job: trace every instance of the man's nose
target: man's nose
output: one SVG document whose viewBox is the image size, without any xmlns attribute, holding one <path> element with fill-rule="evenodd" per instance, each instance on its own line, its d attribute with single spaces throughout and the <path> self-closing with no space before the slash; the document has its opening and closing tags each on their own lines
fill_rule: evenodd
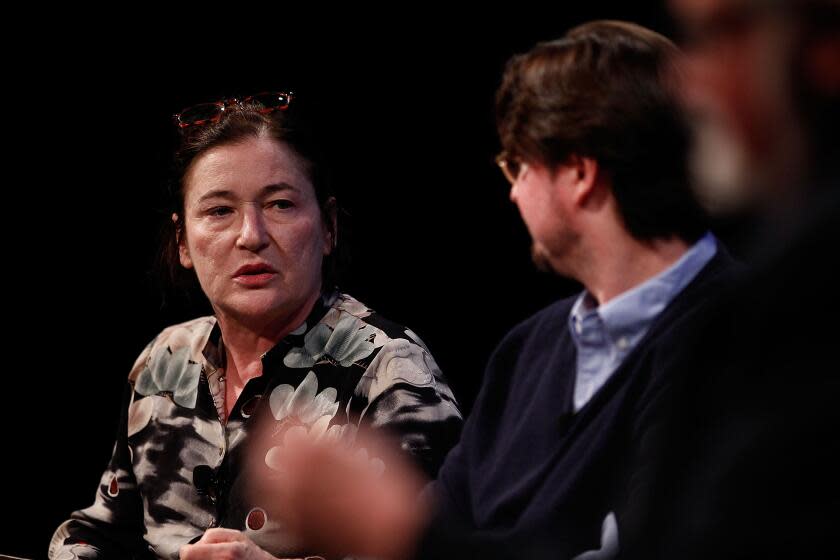
<svg viewBox="0 0 840 560">
<path fill-rule="evenodd" d="M 517 203 L 517 199 L 519 195 L 519 190 L 520 178 L 521 175 L 516 177 L 510 187 L 509 194 L 509 198 L 513 203 Z"/>
</svg>

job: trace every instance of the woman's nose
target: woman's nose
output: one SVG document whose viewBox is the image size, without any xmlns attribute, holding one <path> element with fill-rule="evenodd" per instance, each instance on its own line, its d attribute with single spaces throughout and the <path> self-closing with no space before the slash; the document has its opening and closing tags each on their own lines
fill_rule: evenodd
<svg viewBox="0 0 840 560">
<path fill-rule="evenodd" d="M 243 209 L 239 235 L 236 243 L 238 248 L 248 249 L 255 252 L 263 248 L 268 242 L 268 237 L 263 216 L 257 204 L 244 204 Z"/>
</svg>

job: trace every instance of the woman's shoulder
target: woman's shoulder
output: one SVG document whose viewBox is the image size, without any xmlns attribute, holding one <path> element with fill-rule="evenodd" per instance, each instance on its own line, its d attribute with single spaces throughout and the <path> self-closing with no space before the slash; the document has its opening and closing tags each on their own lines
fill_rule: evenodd
<svg viewBox="0 0 840 560">
<path fill-rule="evenodd" d="M 178 359 L 199 364 L 204 362 L 204 350 L 217 322 L 215 316 L 210 315 L 201 317 L 166 327 L 157 334 L 145 347 L 136 360 L 129 375 L 129 380 L 133 382 L 150 363 L 165 354 L 168 359 Z"/>
<path fill-rule="evenodd" d="M 330 309 L 321 322 L 325 327 L 323 341 L 318 347 L 323 346 L 326 352 L 331 354 L 331 358 L 341 364 L 353 363 L 365 367 L 365 377 L 381 377 L 386 370 L 389 377 L 399 374 L 402 380 L 414 385 L 432 385 L 435 377 L 443 381 L 440 370 L 426 345 L 411 329 L 387 319 L 363 303 L 346 293 L 336 293 L 329 302 Z M 396 380 L 390 379 L 391 384 Z"/>
<path fill-rule="evenodd" d="M 330 310 L 323 319 L 333 330 L 340 321 L 345 324 L 354 323 L 362 323 L 361 327 L 373 335 L 372 339 L 378 347 L 396 339 L 406 340 L 421 347 L 428 353 L 428 349 L 416 333 L 406 326 L 388 319 L 372 308 L 347 293 L 337 292 L 327 300 Z"/>
</svg>

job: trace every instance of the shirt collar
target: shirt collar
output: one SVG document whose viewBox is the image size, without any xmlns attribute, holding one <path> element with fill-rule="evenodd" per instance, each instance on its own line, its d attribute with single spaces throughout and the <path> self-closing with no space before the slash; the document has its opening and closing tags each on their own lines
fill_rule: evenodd
<svg viewBox="0 0 840 560">
<path fill-rule="evenodd" d="M 337 300 L 339 295 L 338 291 L 329 291 L 323 293 L 316 301 L 311 311 L 302 325 L 290 333 L 262 355 L 263 361 L 279 353 L 284 354 L 283 350 L 296 345 L 301 347 L 303 338 L 308 331 L 322 319 Z M 202 354 L 211 372 L 225 366 L 225 355 L 224 342 L 218 320 L 213 316 L 213 325 L 207 336 L 207 340 L 203 347 Z"/>
<path fill-rule="evenodd" d="M 614 345 L 619 341 L 625 341 L 623 345 L 638 340 L 644 333 L 653 321 L 715 255 L 717 251 L 717 240 L 711 232 L 707 232 L 704 236 L 688 249 L 678 260 L 665 270 L 621 294 L 601 306 L 597 306 L 594 296 L 585 291 L 578 297 L 573 306 L 569 318 L 572 335 L 578 345 L 589 343 L 602 343 L 599 338 L 607 337 Z M 595 330 L 603 331 L 600 336 Z"/>
</svg>

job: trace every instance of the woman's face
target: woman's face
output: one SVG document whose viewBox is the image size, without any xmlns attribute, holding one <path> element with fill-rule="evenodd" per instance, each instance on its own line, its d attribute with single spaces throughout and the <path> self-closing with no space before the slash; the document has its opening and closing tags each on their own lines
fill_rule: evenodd
<svg viewBox="0 0 840 560">
<path fill-rule="evenodd" d="M 238 143 L 214 147 L 197 158 L 185 178 L 184 233 L 179 239 L 180 263 L 187 268 L 194 268 L 201 286 L 217 313 L 247 323 L 272 323 L 305 318 L 306 306 L 312 303 L 320 292 L 322 260 L 332 249 L 332 236 L 324 220 L 303 162 L 290 147 L 267 137 L 250 137 Z"/>
</svg>

